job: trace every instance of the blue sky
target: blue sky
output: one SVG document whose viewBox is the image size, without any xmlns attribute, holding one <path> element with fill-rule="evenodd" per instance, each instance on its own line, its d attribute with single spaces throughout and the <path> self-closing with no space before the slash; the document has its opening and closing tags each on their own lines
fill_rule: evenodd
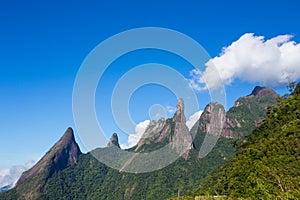
<svg viewBox="0 0 300 200">
<path fill-rule="evenodd" d="M 228 46 L 246 33 L 253 33 L 259 36 L 264 36 L 268 39 L 284 34 L 293 34 L 293 41 L 300 42 L 299 11 L 299 2 L 295 0 L 285 1 L 209 1 L 104 1 L 13 1 L 0 1 L 0 132 L 1 136 L 0 149 L 0 168 L 25 163 L 30 160 L 36 160 L 41 156 L 57 141 L 68 126 L 75 127 L 72 112 L 72 90 L 76 75 L 83 61 L 92 49 L 102 41 L 113 35 L 129 29 L 143 27 L 162 27 L 176 30 L 189 36 L 201 44 L 212 58 L 218 56 L 224 47 Z M 188 77 L 191 67 L 186 62 L 164 52 L 144 51 L 121 58 L 104 74 L 102 82 L 105 86 L 97 88 L 96 101 L 97 116 L 105 125 L 104 130 L 108 137 L 114 132 L 119 131 L 113 122 L 109 108 L 111 92 L 113 86 L 122 75 L 134 65 L 150 62 L 160 62 L 171 66 Z M 130 110 L 133 118 L 136 123 L 149 119 L 148 112 L 150 106 L 155 103 L 166 106 L 176 106 L 176 97 L 165 88 L 157 86 L 147 86 L 135 92 L 130 103 Z M 237 79 L 226 86 L 227 108 L 240 96 L 249 94 L 256 84 Z M 202 109 L 210 101 L 207 92 L 198 92 L 198 96 L 202 101 L 198 103 Z M 121 143 L 126 143 L 126 136 L 120 136 Z M 285 88 L 277 88 L 278 93 L 284 93 Z"/>
</svg>

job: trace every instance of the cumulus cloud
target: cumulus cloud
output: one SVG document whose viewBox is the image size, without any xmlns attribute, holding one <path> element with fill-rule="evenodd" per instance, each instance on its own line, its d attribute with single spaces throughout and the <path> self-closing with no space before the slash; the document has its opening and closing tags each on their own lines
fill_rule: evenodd
<svg viewBox="0 0 300 200">
<path fill-rule="evenodd" d="M 236 79 L 238 79 L 252 83 L 258 83 L 269 86 L 278 87 L 287 85 L 289 82 L 298 80 L 300 77 L 300 44 L 292 40 L 293 36 L 289 35 L 280 35 L 270 39 L 266 40 L 264 36 L 256 36 L 252 33 L 246 33 L 237 40 L 227 47 L 223 48 L 222 53 L 218 56 L 209 60 L 206 64 L 206 68 L 204 71 L 196 70 L 191 71 L 190 74 L 192 78 L 189 81 L 191 87 L 198 91 L 205 89 L 217 88 L 221 86 L 222 83 L 215 77 L 219 76 L 225 85 L 229 85 Z"/>
<path fill-rule="evenodd" d="M 186 124 L 189 129 L 190 130 L 200 117 L 203 111 L 201 110 L 194 113 L 194 114 L 190 116 L 188 120 L 187 119 Z"/>
<path fill-rule="evenodd" d="M 29 161 L 31 162 L 28 162 L 24 165 L 13 166 L 9 168 L 6 168 L 0 169 L 0 188 L 5 186 L 9 185 L 13 187 L 14 187 L 17 181 L 23 172 L 27 170 L 33 166 L 34 165 L 34 161 Z"/>
<path fill-rule="evenodd" d="M 138 123 L 135 128 L 135 133 L 131 134 L 128 136 L 128 140 L 127 143 L 129 144 L 122 144 L 120 145 L 122 149 L 125 149 L 130 148 L 137 144 L 140 139 L 145 131 L 150 122 L 150 120 L 145 120 L 145 121 Z"/>
</svg>

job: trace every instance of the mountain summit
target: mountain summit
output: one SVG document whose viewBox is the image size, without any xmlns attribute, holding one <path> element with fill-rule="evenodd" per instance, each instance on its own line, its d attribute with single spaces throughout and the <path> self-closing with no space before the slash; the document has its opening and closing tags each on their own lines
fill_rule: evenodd
<svg viewBox="0 0 300 200">
<path fill-rule="evenodd" d="M 176 111 L 173 117 L 173 121 L 175 122 L 179 122 L 186 123 L 186 118 L 184 114 L 184 102 L 182 98 L 179 98 L 178 101 L 176 108 Z"/>
<path fill-rule="evenodd" d="M 40 161 L 29 170 L 23 173 L 16 184 L 18 189 L 22 191 L 22 188 L 26 188 L 31 187 L 31 191 L 27 194 L 22 194 L 29 197 L 32 196 L 37 196 L 42 191 L 44 186 L 48 179 L 58 172 L 77 163 L 78 158 L 81 153 L 78 145 L 75 140 L 73 130 L 72 128 L 68 128 L 63 135 L 48 152 L 44 155 Z"/>
<path fill-rule="evenodd" d="M 266 87 L 256 86 L 253 90 L 251 94 L 248 96 L 256 96 L 260 98 L 268 94 L 272 95 L 274 97 L 278 96 L 277 95 L 275 91 L 274 91 L 270 88 Z"/>
<path fill-rule="evenodd" d="M 118 135 L 115 133 L 114 132 L 108 144 L 107 143 L 107 147 L 111 147 L 115 146 L 119 148 L 120 148 L 120 146 L 118 140 Z"/>
</svg>

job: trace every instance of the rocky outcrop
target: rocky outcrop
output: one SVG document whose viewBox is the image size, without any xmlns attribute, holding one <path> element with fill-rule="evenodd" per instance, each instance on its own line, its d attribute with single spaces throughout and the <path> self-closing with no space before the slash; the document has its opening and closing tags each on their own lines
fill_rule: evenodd
<svg viewBox="0 0 300 200">
<path fill-rule="evenodd" d="M 176 108 L 176 111 L 172 119 L 174 121 L 172 122 L 179 123 L 184 123 L 185 125 L 186 121 L 186 118 L 184 114 L 184 102 L 182 98 L 179 98 L 178 101 Z"/>
<path fill-rule="evenodd" d="M 108 142 L 107 147 L 116 147 L 120 148 L 120 147 L 117 134 L 115 133 L 113 133 L 112 137 L 110 139 L 109 144 Z"/>
<path fill-rule="evenodd" d="M 224 108 L 222 105 L 215 102 L 212 102 L 206 106 L 201 116 L 202 120 L 202 123 L 199 123 L 199 127 L 202 132 L 209 133 L 209 134 L 217 136 L 221 134 L 222 132 L 222 127 L 224 127 L 226 120 L 226 113 Z"/>
<path fill-rule="evenodd" d="M 222 133 L 221 135 L 228 138 L 234 138 L 236 134 L 235 133 L 234 129 L 237 128 L 241 128 L 241 124 L 239 123 L 237 119 L 233 118 L 234 119 L 228 118 L 226 118 L 225 123 L 224 121 Z M 242 133 L 242 132 L 238 134 L 240 135 L 244 134 Z"/>
<path fill-rule="evenodd" d="M 179 98 L 178 101 L 176 108 L 177 108 L 172 120 L 174 124 L 174 132 L 170 142 L 172 150 L 173 149 L 184 158 L 187 159 L 189 154 L 189 152 L 192 148 L 193 146 L 192 144 L 193 140 L 188 128 L 186 125 L 186 118 L 184 114 L 184 104 L 183 99 Z"/>
</svg>

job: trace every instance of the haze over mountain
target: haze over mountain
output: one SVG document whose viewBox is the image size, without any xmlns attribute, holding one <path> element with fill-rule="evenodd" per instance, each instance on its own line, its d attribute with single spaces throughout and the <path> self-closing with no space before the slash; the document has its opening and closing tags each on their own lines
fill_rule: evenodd
<svg viewBox="0 0 300 200">
<path fill-rule="evenodd" d="M 161 119 L 157 121 L 151 121 L 137 145 L 127 150 L 120 150 L 117 133 L 113 134 L 106 148 L 98 148 L 86 154 L 82 154 L 74 138 L 73 130 L 69 127 L 62 137 L 45 155 L 35 166 L 22 174 L 15 188 L 0 195 L 0 199 L 89 199 L 163 199 L 178 193 L 184 194 L 189 190 L 197 187 L 200 181 L 216 168 L 227 162 L 230 157 L 235 155 L 235 149 L 232 144 L 237 140 L 250 133 L 266 114 L 267 107 L 275 104 L 276 93 L 268 88 L 256 87 L 250 95 L 237 100 L 235 105 L 226 113 L 222 105 L 213 102 L 207 105 L 200 118 L 190 131 L 186 125 L 186 119 L 184 115 L 184 100 L 179 99 L 174 116 L 169 119 Z M 142 156 L 163 148 L 164 146 L 180 157 L 172 163 L 158 170 L 145 173 L 129 173 L 125 171 L 140 170 L 137 167 L 151 167 L 151 163 L 147 163 Z M 212 150 L 207 156 L 199 158 L 199 153 L 207 135 L 214 137 L 220 137 Z M 102 155 L 111 160 L 119 159 L 119 169 L 113 169 L 98 161 L 93 155 Z M 166 159 L 161 155 L 157 154 L 156 160 L 158 164 L 163 163 Z M 123 154 L 133 155 L 127 153 L 134 153 L 134 156 L 122 157 Z M 135 163 L 143 163 L 136 167 Z M 217 127 L 220 123 L 223 127 Z M 216 128 L 221 131 L 215 132 Z"/>
</svg>

